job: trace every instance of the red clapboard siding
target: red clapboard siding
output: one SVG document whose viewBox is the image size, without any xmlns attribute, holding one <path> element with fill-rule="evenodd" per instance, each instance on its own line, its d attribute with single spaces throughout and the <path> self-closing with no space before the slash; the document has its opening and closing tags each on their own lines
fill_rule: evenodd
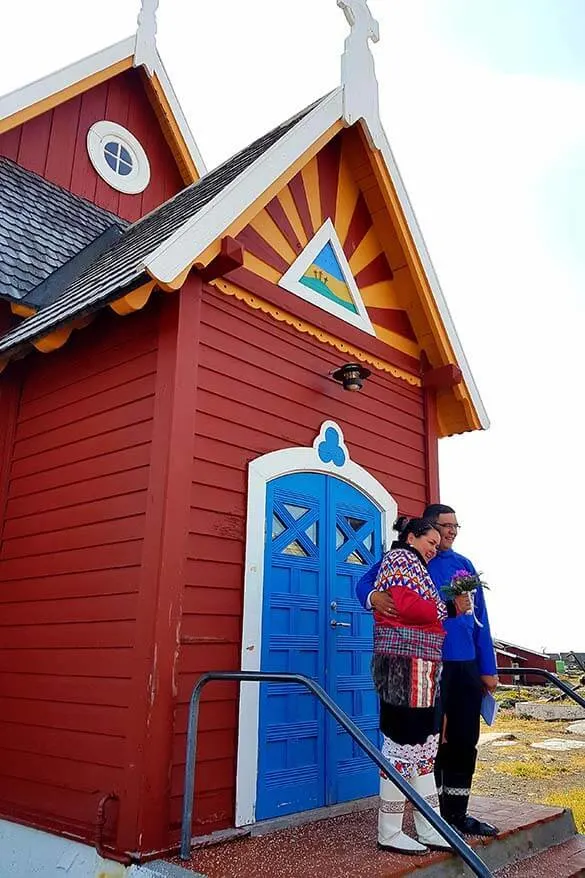
<svg viewBox="0 0 585 878">
<path fill-rule="evenodd" d="M 193 452 L 190 530 L 178 669 L 178 701 L 175 717 L 174 758 L 172 778 L 171 832 L 175 830 L 180 813 L 187 702 L 198 674 L 210 669 L 234 669 L 240 666 L 248 462 L 260 455 L 286 446 L 310 445 L 323 421 L 330 418 L 341 424 L 353 459 L 368 469 L 392 493 L 406 513 L 419 512 L 426 499 L 427 468 L 423 395 L 421 389 L 376 371 L 359 394 L 346 394 L 327 374 L 344 359 L 342 354 L 286 326 L 208 290 L 204 295 L 201 322 L 196 429 Z M 194 829 L 199 834 L 230 825 L 233 821 L 237 728 L 237 688 L 228 696 L 225 685 L 213 687 L 213 699 L 203 701 L 200 717 L 200 742 Z"/>
<path fill-rule="evenodd" d="M 3 443 L 8 462 L 3 483 L 6 492 L 0 556 L 0 813 L 44 828 L 73 833 L 89 841 L 94 837 L 97 806 L 102 794 L 124 790 L 128 761 L 128 741 L 134 720 L 130 709 L 138 641 L 137 618 L 143 597 L 141 571 L 148 492 L 158 325 L 156 308 L 125 321 L 104 314 L 60 351 L 47 356 L 31 354 L 23 365 L 21 394 L 13 427 Z M 0 389 L 9 375 L 0 377 Z"/>
<path fill-rule="evenodd" d="M 14 160 L 20 165 L 126 219 L 134 221 L 150 211 L 184 187 L 178 168 L 157 119 L 137 70 L 129 70 L 0 136 L 0 154 Z M 107 119 L 128 128 L 141 143 L 147 154 L 151 168 L 151 180 L 143 193 L 128 195 L 120 194 L 99 177 L 89 159 L 86 146 L 87 132 L 93 123 Z"/>
</svg>

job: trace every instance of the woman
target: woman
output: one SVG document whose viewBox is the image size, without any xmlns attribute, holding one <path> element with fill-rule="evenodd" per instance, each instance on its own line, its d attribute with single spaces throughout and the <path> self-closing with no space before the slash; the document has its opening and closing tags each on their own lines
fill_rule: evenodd
<svg viewBox="0 0 585 878">
<path fill-rule="evenodd" d="M 382 753 L 396 769 L 437 812 L 438 800 L 433 771 L 439 740 L 439 714 L 436 708 L 436 697 L 441 668 L 441 656 L 444 633 L 442 622 L 447 614 L 425 566 L 437 553 L 441 535 L 428 520 L 400 518 L 394 525 L 400 536 L 382 560 L 375 587 L 379 591 L 391 589 L 397 615 L 393 617 L 374 612 L 374 651 L 372 670 L 374 683 L 380 697 L 380 727 L 383 737 Z M 381 775 L 378 823 L 378 846 L 383 849 L 412 854 L 424 854 L 428 848 L 450 850 L 449 846 L 417 810 L 414 814 L 418 842 L 402 832 L 405 797 L 386 776 Z"/>
</svg>

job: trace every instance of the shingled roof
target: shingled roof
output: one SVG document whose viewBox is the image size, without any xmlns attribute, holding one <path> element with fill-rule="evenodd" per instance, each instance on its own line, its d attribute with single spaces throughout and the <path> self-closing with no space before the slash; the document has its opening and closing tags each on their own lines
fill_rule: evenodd
<svg viewBox="0 0 585 878">
<path fill-rule="evenodd" d="M 128 228 L 116 243 L 95 260 L 63 293 L 57 300 L 27 319 L 0 338 L 0 354 L 14 355 L 29 343 L 70 321 L 73 317 L 80 317 L 95 311 L 139 285 L 144 275 L 144 259 L 186 222 L 211 201 L 225 188 L 273 146 L 311 111 L 320 102 L 317 101 L 246 148 Z"/>
<path fill-rule="evenodd" d="M 106 230 L 113 226 L 123 229 L 128 224 L 114 215 L 24 169 L 6 158 L 0 158 L 0 296 L 15 301 L 22 300 L 50 276 L 83 250 Z"/>
</svg>

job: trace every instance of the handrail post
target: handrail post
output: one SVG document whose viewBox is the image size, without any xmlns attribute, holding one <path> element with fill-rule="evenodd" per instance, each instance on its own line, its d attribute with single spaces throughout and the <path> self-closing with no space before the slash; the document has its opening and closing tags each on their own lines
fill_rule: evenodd
<svg viewBox="0 0 585 878">
<path fill-rule="evenodd" d="M 203 687 L 213 680 L 235 681 L 296 683 L 307 687 L 367 754 L 378 768 L 383 771 L 414 806 L 452 847 L 479 878 L 491 878 L 491 873 L 476 853 L 454 830 L 397 771 L 391 763 L 376 749 L 358 726 L 344 713 L 319 684 L 304 675 L 289 673 L 236 671 L 206 672 L 199 679 L 192 692 L 189 709 L 187 744 L 180 855 L 183 860 L 190 860 L 191 836 L 194 797 L 196 757 L 196 743 L 200 698 Z"/>
<path fill-rule="evenodd" d="M 195 772 L 197 749 L 197 736 L 200 698 L 203 687 L 212 678 L 212 674 L 203 674 L 194 687 L 191 695 L 189 707 L 187 735 L 187 746 L 184 789 L 183 798 L 183 813 L 181 835 L 181 859 L 189 859 L 195 788 Z"/>
</svg>

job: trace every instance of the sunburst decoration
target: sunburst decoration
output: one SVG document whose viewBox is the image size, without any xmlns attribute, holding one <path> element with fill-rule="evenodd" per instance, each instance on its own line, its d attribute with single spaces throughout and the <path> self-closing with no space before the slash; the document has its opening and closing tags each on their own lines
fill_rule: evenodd
<svg viewBox="0 0 585 878">
<path fill-rule="evenodd" d="M 245 266 L 276 285 L 328 217 L 332 221 L 378 338 L 400 351 L 416 358 L 420 357 L 420 347 L 404 306 L 404 281 L 409 272 L 397 240 L 396 253 L 389 257 L 382 244 L 374 220 L 359 185 L 359 174 L 350 139 L 342 133 L 330 141 L 249 224 L 237 237 L 246 247 Z M 389 262 L 394 257 L 395 266 Z"/>
</svg>

